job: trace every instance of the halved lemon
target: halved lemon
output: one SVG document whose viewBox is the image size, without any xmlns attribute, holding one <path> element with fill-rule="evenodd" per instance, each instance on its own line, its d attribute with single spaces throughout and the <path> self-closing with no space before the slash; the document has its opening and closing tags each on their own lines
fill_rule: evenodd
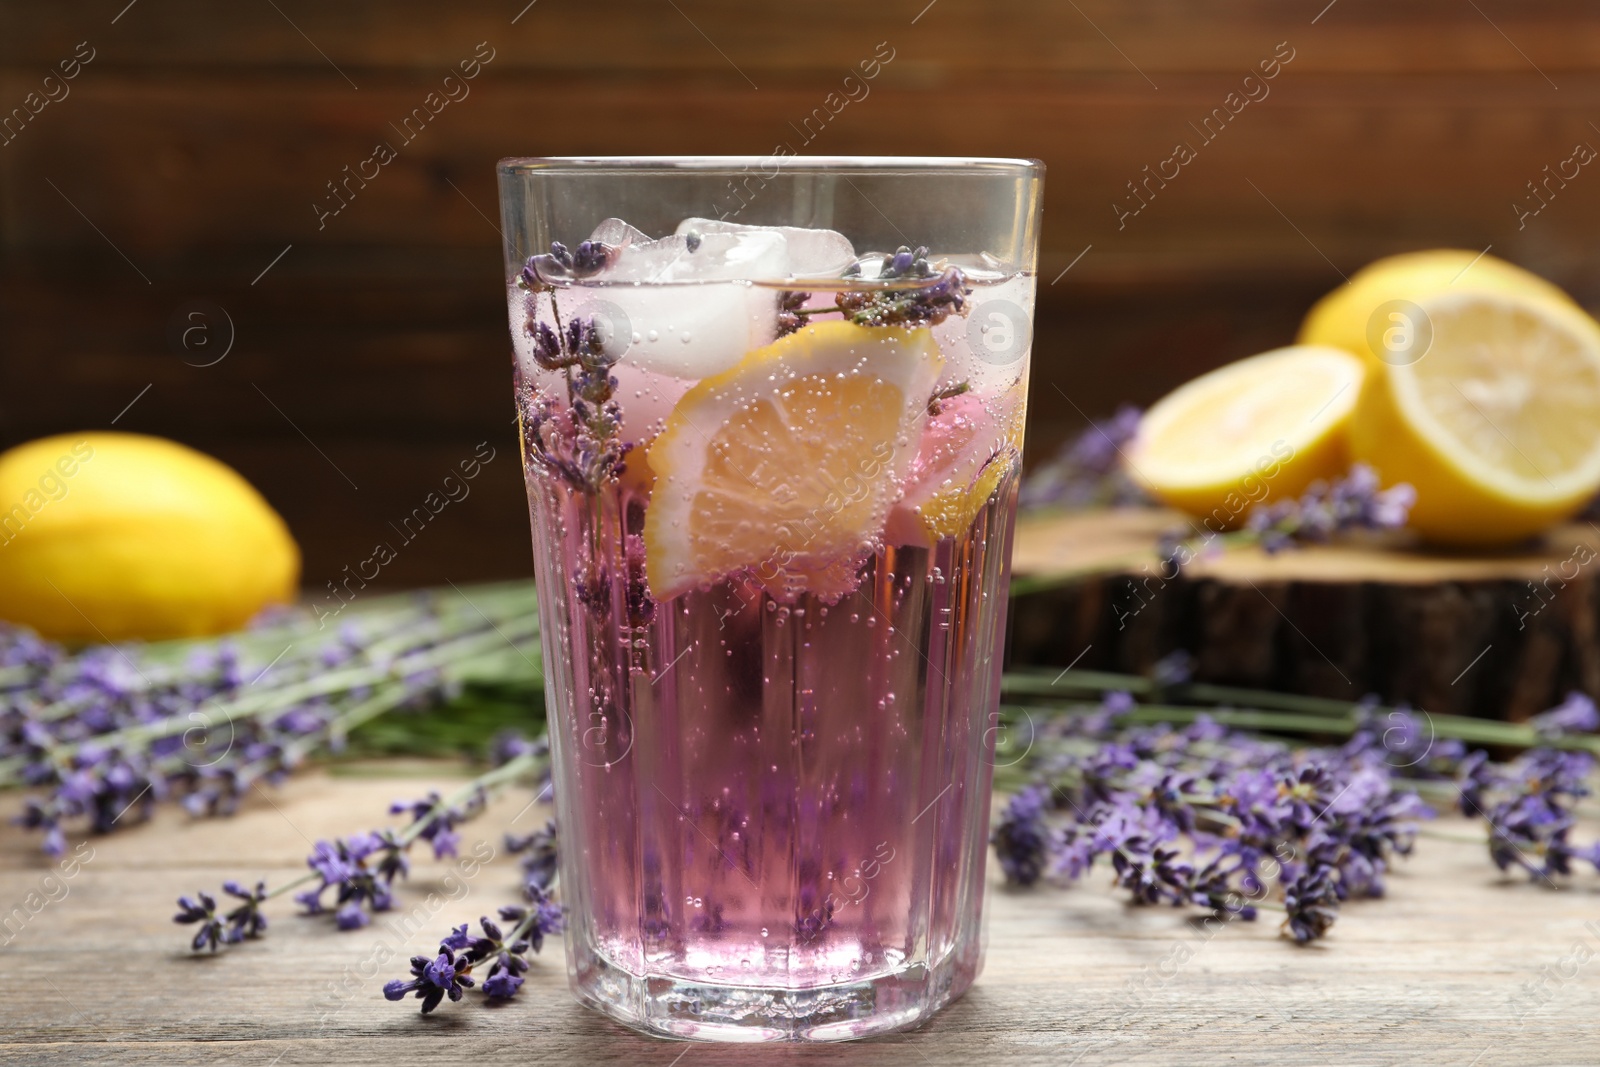
<svg viewBox="0 0 1600 1067">
<path fill-rule="evenodd" d="M 1541 297 L 1571 304 L 1570 298 L 1556 285 L 1520 267 L 1481 251 L 1438 249 L 1389 256 L 1367 265 L 1317 302 L 1304 320 L 1297 341 L 1301 344 L 1332 345 L 1385 363 L 1405 360 L 1403 351 L 1397 360 L 1394 348 L 1405 343 L 1416 324 L 1408 322 L 1405 303 L 1438 293 L 1458 291 L 1496 292 Z"/>
<path fill-rule="evenodd" d="M 1361 360 L 1344 350 L 1321 346 L 1291 346 L 1243 359 L 1196 378 L 1159 401 L 1146 412 L 1127 457 L 1131 476 L 1162 501 L 1203 518 L 1211 529 L 1229 529 L 1242 523 L 1254 506 L 1268 499 L 1298 495 L 1316 480 L 1340 476 L 1349 464 L 1343 433 L 1360 392 L 1364 370 Z"/>
<path fill-rule="evenodd" d="M 1410 482 L 1418 495 L 1408 521 L 1431 541 L 1450 544 L 1503 544 L 1520 540 L 1577 511 L 1600 490 L 1600 325 L 1568 300 L 1504 292 L 1445 292 L 1414 298 L 1431 330 L 1431 345 L 1411 363 L 1373 366 L 1349 430 L 1353 458 L 1372 464 L 1386 484 Z"/>
<path fill-rule="evenodd" d="M 943 364 L 929 329 L 865 328 L 841 321 L 815 324 L 748 354 L 733 369 L 698 382 L 677 404 L 647 455 L 656 479 L 644 531 L 647 575 L 653 596 L 662 601 L 735 572 L 749 570 L 775 596 L 789 600 L 805 591 L 833 599 L 852 590 L 861 560 L 881 542 L 885 520 L 919 440 L 929 398 Z"/>
</svg>

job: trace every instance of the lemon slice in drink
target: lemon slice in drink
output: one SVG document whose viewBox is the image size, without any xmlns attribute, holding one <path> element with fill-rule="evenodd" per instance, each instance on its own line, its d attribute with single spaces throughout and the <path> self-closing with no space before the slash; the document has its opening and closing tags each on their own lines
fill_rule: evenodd
<svg viewBox="0 0 1600 1067">
<path fill-rule="evenodd" d="M 888 544 L 931 547 L 945 537 L 959 537 L 965 533 L 1020 457 L 1023 430 L 1020 398 L 1007 393 L 985 397 L 969 392 L 939 402 L 939 411 L 926 419 L 916 454 L 904 479 L 905 494 L 890 511 L 886 527 Z"/>
<path fill-rule="evenodd" d="M 1385 483 L 1410 482 L 1418 494 L 1409 521 L 1431 541 L 1449 544 L 1504 544 L 1520 540 L 1577 511 L 1600 490 L 1600 325 L 1566 299 L 1508 292 L 1446 291 L 1414 298 L 1432 338 L 1412 362 L 1373 365 L 1349 431 L 1353 457 L 1375 467 Z"/>
<path fill-rule="evenodd" d="M 1131 475 L 1159 499 L 1202 518 L 1212 530 L 1239 526 L 1254 506 L 1268 499 L 1300 494 L 1315 480 L 1343 475 L 1348 463 L 1343 431 L 1357 400 L 1364 371 L 1360 359 L 1338 348 L 1294 345 L 1237 361 L 1192 380 L 1149 408 L 1127 455 Z"/>
<path fill-rule="evenodd" d="M 748 354 L 732 369 L 701 381 L 680 399 L 647 455 L 656 479 L 644 529 L 647 575 L 653 596 L 662 601 L 747 568 L 775 596 L 788 600 L 804 592 L 834 599 L 852 590 L 861 560 L 879 545 L 886 518 L 918 442 L 929 399 L 943 362 L 929 329 L 865 328 L 841 321 L 814 324 Z"/>
</svg>

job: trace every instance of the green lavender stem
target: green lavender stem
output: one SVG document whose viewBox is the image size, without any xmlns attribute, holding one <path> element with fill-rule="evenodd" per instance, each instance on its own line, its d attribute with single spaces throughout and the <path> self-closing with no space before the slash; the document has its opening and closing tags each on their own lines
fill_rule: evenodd
<svg viewBox="0 0 1600 1067">
<path fill-rule="evenodd" d="M 218 702 L 205 717 L 211 722 L 197 724 L 204 729 L 213 729 L 225 722 L 261 717 L 313 697 L 330 696 L 427 670 L 437 669 L 448 678 L 472 677 L 474 665 L 504 661 L 499 651 L 503 645 L 537 637 L 540 632 L 536 615 L 484 631 L 478 631 L 403 655 L 390 664 L 331 671 L 291 685 Z M 93 737 L 89 742 L 101 748 L 145 744 L 154 739 L 180 734 L 198 728 L 194 713 L 186 713 Z M 0 785 L 14 783 L 14 771 L 24 761 L 15 758 L 0 764 Z M 68 759 L 77 746 L 65 745 L 50 749 L 47 756 L 58 761 Z M 527 664 L 538 673 L 539 663 L 530 656 Z"/>
<path fill-rule="evenodd" d="M 366 621 L 375 618 L 389 626 L 378 626 L 365 655 L 373 659 L 419 644 L 427 635 L 438 641 L 459 628 L 459 619 L 489 622 L 538 617 L 530 582 L 498 583 L 473 590 L 476 598 L 457 605 L 452 597 L 435 613 L 418 614 L 419 594 L 396 594 L 374 599 L 374 604 L 362 608 L 358 616 Z M 182 677 L 181 659 L 198 647 L 215 647 L 215 640 L 185 640 L 130 647 L 144 665 L 135 664 L 138 678 L 128 680 L 129 691 L 138 692 L 170 684 Z M 287 649 L 280 646 L 286 640 L 292 645 L 323 631 L 310 629 L 307 619 L 243 633 L 229 640 L 242 651 L 258 651 L 263 658 L 274 658 Z M 291 667 L 298 665 L 318 673 L 317 665 L 296 659 L 270 671 L 265 669 L 250 684 L 258 696 L 297 680 Z M 36 721 L 49 722 L 81 712 L 82 701 L 64 701 L 39 708 L 29 714 Z M 481 611 L 479 604 L 487 605 L 489 611 Z"/>
<path fill-rule="evenodd" d="M 1143 717 L 1150 708 L 1170 709 L 1165 714 L 1132 719 L 1136 722 L 1191 722 L 1201 712 L 1224 724 L 1264 730 L 1348 735 L 1358 726 L 1356 703 L 1334 699 L 1197 683 L 1159 687 L 1149 678 L 1105 672 L 1070 669 L 1054 675 L 1033 671 L 1008 673 L 1002 677 L 1002 693 L 1007 696 L 1060 696 L 1075 693 L 1099 696 L 1118 690 L 1142 697 L 1156 695 L 1210 706 L 1141 705 L 1133 714 Z M 1435 736 L 1471 743 L 1521 748 L 1553 747 L 1600 753 L 1600 737 L 1579 735 L 1547 739 L 1529 725 L 1445 714 L 1410 712 L 1430 724 Z M 1404 709 L 1376 706 L 1369 713 L 1380 717 Z"/>
</svg>

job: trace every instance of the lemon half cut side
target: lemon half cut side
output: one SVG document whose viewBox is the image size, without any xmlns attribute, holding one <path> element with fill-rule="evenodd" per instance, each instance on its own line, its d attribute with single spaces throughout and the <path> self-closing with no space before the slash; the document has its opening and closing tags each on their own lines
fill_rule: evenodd
<svg viewBox="0 0 1600 1067">
<path fill-rule="evenodd" d="M 1370 359 L 1393 363 L 1405 358 L 1393 348 L 1395 326 L 1404 334 L 1420 324 L 1407 321 L 1415 301 L 1431 295 L 1463 291 L 1509 293 L 1571 304 L 1571 299 L 1559 287 L 1531 272 L 1485 252 L 1459 249 L 1437 249 L 1392 255 L 1375 261 L 1353 274 L 1347 282 L 1321 298 L 1306 315 L 1297 343 L 1338 346 Z"/>
<path fill-rule="evenodd" d="M 1350 428 L 1353 457 L 1373 465 L 1385 483 L 1410 482 L 1418 492 L 1409 523 L 1434 542 L 1467 545 L 1504 544 L 1520 540 L 1577 511 L 1600 490 L 1600 325 L 1569 301 L 1537 295 L 1469 290 L 1425 295 L 1415 300 L 1433 336 L 1427 352 L 1413 362 L 1388 366 L 1370 376 Z"/>
<path fill-rule="evenodd" d="M 1203 518 L 1214 530 L 1240 526 L 1254 506 L 1270 499 L 1300 495 L 1313 481 L 1341 476 L 1349 464 L 1343 432 L 1359 395 L 1365 368 L 1357 357 L 1337 348 L 1299 345 L 1278 349 L 1231 363 L 1190 381 L 1152 406 L 1143 418 L 1127 457 L 1131 476 L 1161 501 Z"/>
</svg>

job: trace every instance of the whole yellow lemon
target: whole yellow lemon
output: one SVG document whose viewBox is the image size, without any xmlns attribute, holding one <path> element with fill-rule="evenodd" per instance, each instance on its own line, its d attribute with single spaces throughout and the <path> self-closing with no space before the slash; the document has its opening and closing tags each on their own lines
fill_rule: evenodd
<svg viewBox="0 0 1600 1067">
<path fill-rule="evenodd" d="M 265 606 L 294 598 L 300 571 L 300 553 L 284 521 L 244 478 L 221 462 L 176 442 L 144 435 L 110 432 L 85 432 L 37 439 L 0 454 L 0 618 L 33 627 L 45 636 L 71 640 L 151 639 L 212 634 L 240 627 Z"/>
</svg>

